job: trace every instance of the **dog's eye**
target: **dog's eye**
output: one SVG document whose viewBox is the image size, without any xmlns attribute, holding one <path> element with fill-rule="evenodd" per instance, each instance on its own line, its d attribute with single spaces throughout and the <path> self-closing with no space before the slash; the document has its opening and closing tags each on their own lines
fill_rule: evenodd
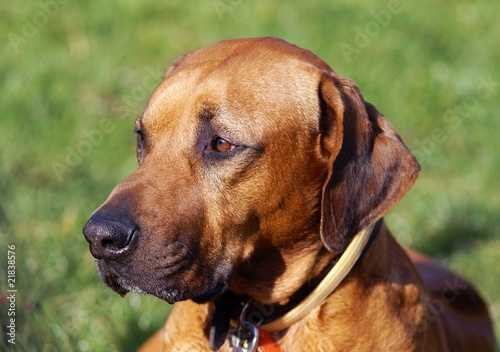
<svg viewBox="0 0 500 352">
<path fill-rule="evenodd" d="M 142 160 L 144 152 L 144 145 L 145 139 L 143 131 L 139 129 L 138 128 L 135 132 L 137 136 L 137 142 L 136 155 L 139 162 L 140 164 Z"/>
<path fill-rule="evenodd" d="M 144 143 L 144 134 L 142 130 L 137 130 L 135 131 L 137 138 L 137 144 L 138 148 L 142 148 Z"/>
<path fill-rule="evenodd" d="M 220 137 L 215 137 L 217 138 L 214 138 L 212 147 L 213 149 L 214 150 L 221 153 L 227 152 L 234 149 L 236 146 L 232 144 L 224 139 Z"/>
<path fill-rule="evenodd" d="M 144 135 L 142 130 L 135 130 L 135 132 L 137 136 L 137 138 L 139 141 L 144 139 Z"/>
</svg>

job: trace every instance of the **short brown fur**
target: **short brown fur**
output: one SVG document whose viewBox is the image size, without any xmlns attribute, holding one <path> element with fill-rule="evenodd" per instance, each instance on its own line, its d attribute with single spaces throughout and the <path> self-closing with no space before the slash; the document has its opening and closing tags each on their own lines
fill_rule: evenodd
<svg viewBox="0 0 500 352">
<path fill-rule="evenodd" d="M 136 124 L 140 141 L 138 151 L 139 169 L 114 189 L 107 201 L 96 211 L 84 230 L 104 281 L 121 295 L 131 291 L 153 294 L 175 305 L 165 327 L 142 347 L 141 351 L 209 351 L 208 328 L 214 309 L 213 300 L 225 291 L 248 296 L 265 305 L 285 301 L 343 251 L 357 232 L 378 220 L 399 201 L 416 179 L 420 167 L 394 129 L 372 104 L 365 102 L 354 82 L 339 76 L 313 54 L 273 37 L 225 41 L 184 55 L 171 66 Z M 418 253 L 403 251 L 382 222 L 369 248 L 348 276 L 329 298 L 300 322 L 272 336 L 285 351 L 494 351 L 494 339 L 491 322 L 485 305 L 469 283 Z M 212 145 L 218 136 L 229 142 L 234 149 L 221 154 Z M 121 227 L 130 228 L 128 242 L 117 237 Z M 227 341 L 220 351 L 230 351 Z"/>
</svg>

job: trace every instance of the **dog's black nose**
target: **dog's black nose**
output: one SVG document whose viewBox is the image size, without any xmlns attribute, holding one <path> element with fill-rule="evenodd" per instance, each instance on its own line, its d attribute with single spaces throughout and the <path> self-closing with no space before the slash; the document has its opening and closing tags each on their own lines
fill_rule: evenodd
<svg viewBox="0 0 500 352">
<path fill-rule="evenodd" d="M 138 227 L 130 224 L 126 221 L 104 218 L 94 214 L 85 225 L 83 229 L 83 233 L 88 243 L 92 255 L 97 259 L 115 259 L 126 254 L 133 249 L 138 232 Z"/>
</svg>

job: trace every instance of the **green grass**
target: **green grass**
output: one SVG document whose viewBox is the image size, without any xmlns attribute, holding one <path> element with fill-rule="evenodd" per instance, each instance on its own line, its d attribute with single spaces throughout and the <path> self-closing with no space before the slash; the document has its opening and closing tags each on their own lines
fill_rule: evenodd
<svg viewBox="0 0 500 352">
<path fill-rule="evenodd" d="M 500 143 L 498 125 L 500 77 L 498 36 L 500 25 L 496 16 L 500 6 L 495 0 L 470 2 L 463 0 L 443 3 L 404 1 L 394 10 L 388 1 L 313 1 L 262 2 L 218 0 L 210 1 L 114 1 L 103 3 L 47 0 L 38 2 L 3 2 L 0 6 L 1 53 L 0 68 L 0 153 L 0 272 L 1 294 L 5 294 L 7 244 L 16 244 L 17 287 L 17 350 L 64 351 L 132 351 L 164 322 L 170 306 L 154 298 L 130 295 L 123 299 L 101 285 L 80 229 L 90 214 L 107 196 L 113 187 L 135 169 L 133 122 L 166 67 L 181 53 L 227 38 L 269 35 L 280 36 L 321 56 L 341 75 L 351 77 L 358 83 L 366 99 L 374 103 L 396 127 L 410 148 L 415 151 L 424 169 L 413 189 L 386 219 L 403 244 L 413 246 L 441 260 L 470 279 L 489 302 L 496 324 L 497 337 L 500 332 L 500 177 Z M 7 306 L 0 298 L 0 320 L 6 321 Z M 73 154 L 78 148 L 86 154 L 77 160 Z"/>
</svg>

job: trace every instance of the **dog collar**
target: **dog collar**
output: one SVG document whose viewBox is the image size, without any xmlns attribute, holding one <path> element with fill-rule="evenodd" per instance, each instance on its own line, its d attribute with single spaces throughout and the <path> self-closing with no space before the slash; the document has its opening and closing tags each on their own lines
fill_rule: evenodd
<svg viewBox="0 0 500 352">
<path fill-rule="evenodd" d="M 265 319 L 255 322 L 262 336 L 266 336 L 270 337 L 270 333 L 277 332 L 285 329 L 298 322 L 306 316 L 314 309 L 324 302 L 329 295 L 335 290 L 349 273 L 363 253 L 367 250 L 374 237 L 372 234 L 375 228 L 380 226 L 381 219 L 356 234 L 353 238 L 344 252 L 338 256 L 336 261 L 330 264 L 331 268 L 326 267 L 326 274 L 320 274 L 318 282 L 313 289 L 304 298 L 299 300 L 299 303 L 295 304 L 296 300 L 292 299 L 292 307 L 288 304 L 277 310 L 285 312 L 275 319 L 268 322 Z M 242 303 L 242 299 L 238 299 L 231 293 L 226 293 L 215 302 L 215 310 L 212 318 L 209 335 L 210 346 L 213 351 L 218 350 L 224 342 L 228 334 L 231 312 L 235 309 L 240 310 L 244 305 L 237 306 Z M 233 326 L 239 325 L 231 320 Z M 255 302 L 253 303 L 264 307 L 264 305 Z M 299 291 L 297 293 L 299 297 L 303 297 Z"/>
<path fill-rule="evenodd" d="M 264 324 L 259 327 L 262 331 L 272 332 L 277 332 L 285 329 L 296 323 L 305 317 L 314 309 L 324 302 L 329 295 L 335 290 L 349 273 L 358 260 L 370 240 L 373 229 L 381 222 L 376 222 L 361 231 L 355 235 L 346 249 L 341 255 L 336 264 L 330 270 L 317 286 L 312 291 L 308 296 L 297 305 L 286 313 L 273 321 Z"/>
</svg>

